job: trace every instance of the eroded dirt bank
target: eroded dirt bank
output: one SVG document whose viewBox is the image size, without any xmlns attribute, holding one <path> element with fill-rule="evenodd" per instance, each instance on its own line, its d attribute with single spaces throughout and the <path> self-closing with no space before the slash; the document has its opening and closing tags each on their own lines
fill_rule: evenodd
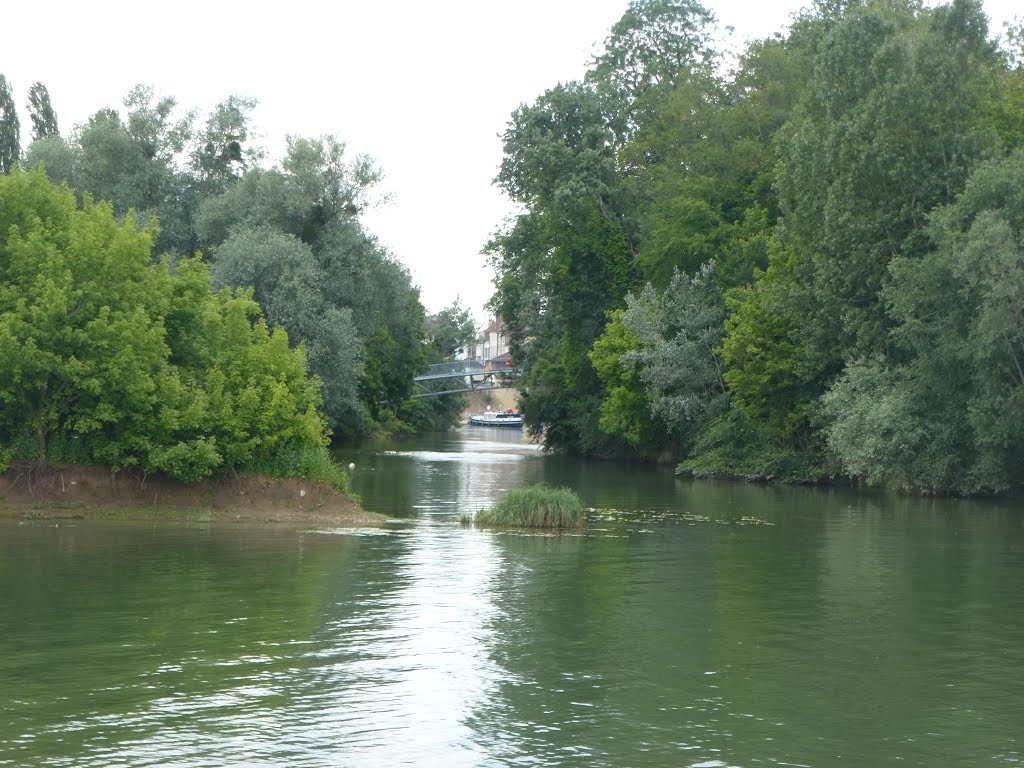
<svg viewBox="0 0 1024 768">
<path fill-rule="evenodd" d="M 191 484 L 145 475 L 139 471 L 128 469 L 115 473 L 103 468 L 72 465 L 49 465 L 44 468 L 31 464 L 16 464 L 0 475 L 0 516 L 9 517 L 155 519 L 351 525 L 379 524 L 385 520 L 384 516 L 364 510 L 355 500 L 328 486 L 299 479 L 282 479 L 251 475 L 243 475 Z"/>
</svg>

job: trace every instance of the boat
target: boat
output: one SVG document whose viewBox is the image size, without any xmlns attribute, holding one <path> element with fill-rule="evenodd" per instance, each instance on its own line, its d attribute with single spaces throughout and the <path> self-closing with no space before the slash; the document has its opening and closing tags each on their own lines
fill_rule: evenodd
<svg viewBox="0 0 1024 768">
<path fill-rule="evenodd" d="M 489 411 L 482 414 L 471 414 L 469 417 L 469 423 L 476 426 L 521 428 L 523 425 L 523 417 L 520 413 L 510 410 L 506 411 L 496 412 Z"/>
</svg>

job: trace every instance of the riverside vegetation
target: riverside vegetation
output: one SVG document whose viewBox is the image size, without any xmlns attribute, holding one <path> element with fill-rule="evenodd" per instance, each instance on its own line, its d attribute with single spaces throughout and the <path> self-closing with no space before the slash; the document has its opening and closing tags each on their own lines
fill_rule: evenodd
<svg viewBox="0 0 1024 768">
<path fill-rule="evenodd" d="M 283 161 L 265 168 L 265 152 L 251 140 L 248 116 L 256 102 L 233 97 L 218 105 L 202 126 L 193 110 L 181 114 L 173 98 L 157 98 L 148 85 L 132 89 L 120 110 L 104 108 L 63 136 L 45 86 L 38 82 L 28 91 L 33 137 L 23 154 L 11 85 L 0 75 L 0 406 L 0 472 L 10 461 L 87 464 L 161 474 L 187 483 L 244 472 L 315 479 L 347 492 L 349 478 L 331 459 L 327 442 L 374 433 L 444 428 L 458 419 L 465 399 L 458 397 L 411 401 L 412 378 L 424 365 L 447 357 L 474 335 L 472 320 L 459 302 L 428 319 L 407 271 L 364 230 L 359 219 L 380 176 L 369 157 L 345 158 L 343 144 L 333 137 L 291 138 Z"/>
<path fill-rule="evenodd" d="M 838 479 L 937 493 L 1018 493 L 1024 485 L 1024 72 L 1020 24 L 994 37 L 978 0 L 927 7 L 913 0 L 813 3 L 780 35 L 748 43 L 735 57 L 716 45 L 715 18 L 696 0 L 632 0 L 582 80 L 558 85 L 511 114 L 497 183 L 521 210 L 486 246 L 497 277 L 491 308 L 507 322 L 512 355 L 523 372 L 521 409 L 531 431 L 551 449 L 588 455 L 666 460 L 695 475 L 811 481 Z M 250 134 L 251 100 L 231 96 L 202 123 L 144 85 L 63 136 L 42 83 L 28 90 L 33 139 L 23 154 L 10 84 L 0 75 L 0 173 L 21 165 L 68 184 L 88 216 L 102 216 L 144 235 L 180 308 L 216 295 L 195 322 L 219 324 L 245 316 L 254 344 L 297 351 L 316 380 L 323 423 L 306 428 L 339 437 L 451 425 L 463 406 L 457 397 L 410 400 L 414 372 L 458 347 L 469 316 L 456 303 L 429 326 L 408 274 L 360 225 L 380 171 L 365 156 L 346 161 L 343 144 L 333 137 L 291 138 L 284 158 L 272 168 Z M 139 400 L 177 414 L 185 401 L 154 383 L 110 397 L 96 389 L 121 378 L 110 372 L 75 390 L 90 374 L 76 355 L 50 357 L 29 331 L 59 311 L 81 324 L 84 312 L 56 266 L 45 268 L 31 294 L 38 308 L 20 301 L 17 270 L 0 264 L 0 342 L 28 357 L 18 373 L 0 372 L 0 397 L 12 426 L 0 426 L 6 452 L 24 450 L 29 441 L 71 452 L 84 445 L 109 464 L 152 461 L 185 475 L 234 464 L 225 446 L 237 439 L 265 457 L 275 450 L 245 431 L 210 440 L 186 414 L 166 420 L 157 439 L 125 411 Z M 167 360 L 184 388 L 223 369 L 202 370 L 169 332 L 190 315 L 138 314 L 124 301 L 79 334 L 106 333 L 95 348 L 109 354 L 134 318 L 167 341 Z M 287 380 L 296 415 L 316 412 Z"/>
<path fill-rule="evenodd" d="M 125 468 L 132 466 L 193 483 L 213 474 L 249 471 L 309 477 L 348 491 L 346 476 L 330 460 L 319 382 L 307 374 L 304 346 L 291 347 L 284 328 L 269 329 L 249 289 L 212 289 L 209 268 L 197 257 L 181 260 L 172 272 L 167 262 L 152 262 L 153 229 L 137 227 L 133 218 L 118 223 L 109 204 L 93 202 L 88 196 L 80 208 L 71 189 L 55 187 L 41 170 L 25 173 L 16 168 L 0 181 L 0 371 L 0 471 L 12 459 L 34 458 L 42 465 L 52 461 Z"/>
<path fill-rule="evenodd" d="M 783 34 L 749 43 L 734 58 L 714 47 L 715 19 L 697 0 L 633 0 L 581 81 L 557 85 L 513 113 L 504 136 L 504 159 L 496 182 L 521 209 L 487 247 L 498 276 L 492 307 L 508 324 L 513 356 L 523 371 L 521 408 L 528 426 L 550 448 L 573 453 L 671 460 L 693 475 L 812 481 L 835 478 L 936 493 L 1015 493 L 1024 485 L 1024 76 L 1019 25 L 996 39 L 977 0 L 926 7 L 910 0 L 810 4 Z"/>
<path fill-rule="evenodd" d="M 554 488 L 541 484 L 510 490 L 497 500 L 491 508 L 478 512 L 473 520 L 476 524 L 488 526 L 563 529 L 582 529 L 586 523 L 586 511 L 578 495 L 569 488 Z"/>
<path fill-rule="evenodd" d="M 61 130 L 44 84 L 36 83 L 29 90 L 28 109 L 33 123 L 24 151 L 12 85 L 0 74 L 0 173 L 43 167 L 54 184 L 68 184 L 80 206 L 87 198 L 107 204 L 116 221 L 148 232 L 151 260 L 165 263 L 169 274 L 197 268 L 186 263 L 198 259 L 207 269 L 212 290 L 247 289 L 270 333 L 286 328 L 289 347 L 303 346 L 306 368 L 318 381 L 323 419 L 336 441 L 370 434 L 444 428 L 457 420 L 465 403 L 458 396 L 411 401 L 414 374 L 464 345 L 475 334 L 469 314 L 458 302 L 428 319 L 408 271 L 362 226 L 361 213 L 378 202 L 373 190 L 382 173 L 368 156 L 347 156 L 345 145 L 334 136 L 289 137 L 283 158 L 273 164 L 254 136 L 249 117 L 257 102 L 232 95 L 204 117 L 144 84 L 132 89 L 119 107 L 104 107 L 72 130 Z"/>
</svg>

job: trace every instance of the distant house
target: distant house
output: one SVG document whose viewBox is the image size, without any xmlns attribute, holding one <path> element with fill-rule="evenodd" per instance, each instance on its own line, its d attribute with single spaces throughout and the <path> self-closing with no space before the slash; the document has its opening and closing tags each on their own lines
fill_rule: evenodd
<svg viewBox="0 0 1024 768">
<path fill-rule="evenodd" d="M 485 363 L 508 354 L 508 348 L 507 329 L 504 321 L 499 318 L 492 318 L 484 332 L 475 344 L 471 359 L 476 359 Z"/>
</svg>

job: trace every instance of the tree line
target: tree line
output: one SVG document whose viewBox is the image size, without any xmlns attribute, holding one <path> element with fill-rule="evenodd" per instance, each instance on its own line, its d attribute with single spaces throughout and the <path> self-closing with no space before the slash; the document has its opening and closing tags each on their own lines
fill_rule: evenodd
<svg viewBox="0 0 1024 768">
<path fill-rule="evenodd" d="M 505 155 L 496 182 L 520 209 L 487 246 L 497 277 L 491 307 L 508 322 L 514 358 L 524 369 L 522 405 L 527 424 L 553 449 L 593 455 L 670 459 L 692 474 L 809 481 L 843 477 L 878 485 L 945 493 L 1012 492 L 1024 485 L 1024 78 L 1019 27 L 995 39 L 978 0 L 959 0 L 932 8 L 910 0 L 821 1 L 799 14 L 783 34 L 749 43 L 730 65 L 715 45 L 715 18 L 696 0 L 633 0 L 581 81 L 557 85 L 513 113 L 503 138 Z"/>
<path fill-rule="evenodd" d="M 45 86 L 38 82 L 28 90 L 32 135 L 24 151 L 11 86 L 0 74 L 0 180 L 5 197 L 0 210 L 0 369 L 0 444 L 10 455 L 27 452 L 27 439 L 40 456 L 81 449 L 96 461 L 116 466 L 137 463 L 183 477 L 267 461 L 275 445 L 307 446 L 379 432 L 444 428 L 458 418 L 463 399 L 410 400 L 414 376 L 429 363 L 446 357 L 473 335 L 472 323 L 459 301 L 428 319 L 409 273 L 363 226 L 359 216 L 373 201 L 373 187 L 382 174 L 368 156 L 349 157 L 336 137 L 289 137 L 283 159 L 271 165 L 251 126 L 252 98 L 229 97 L 204 118 L 144 85 L 133 88 L 119 109 L 105 108 L 63 134 Z M 274 415 L 277 404 L 300 420 L 297 427 Z M 131 369 L 122 376 L 109 367 L 117 360 Z M 117 323 L 117 334 L 104 337 L 103 323 Z M 36 239 L 38 251 L 29 257 L 25 239 Z M 249 448 L 231 448 L 237 438 Z"/>
</svg>

